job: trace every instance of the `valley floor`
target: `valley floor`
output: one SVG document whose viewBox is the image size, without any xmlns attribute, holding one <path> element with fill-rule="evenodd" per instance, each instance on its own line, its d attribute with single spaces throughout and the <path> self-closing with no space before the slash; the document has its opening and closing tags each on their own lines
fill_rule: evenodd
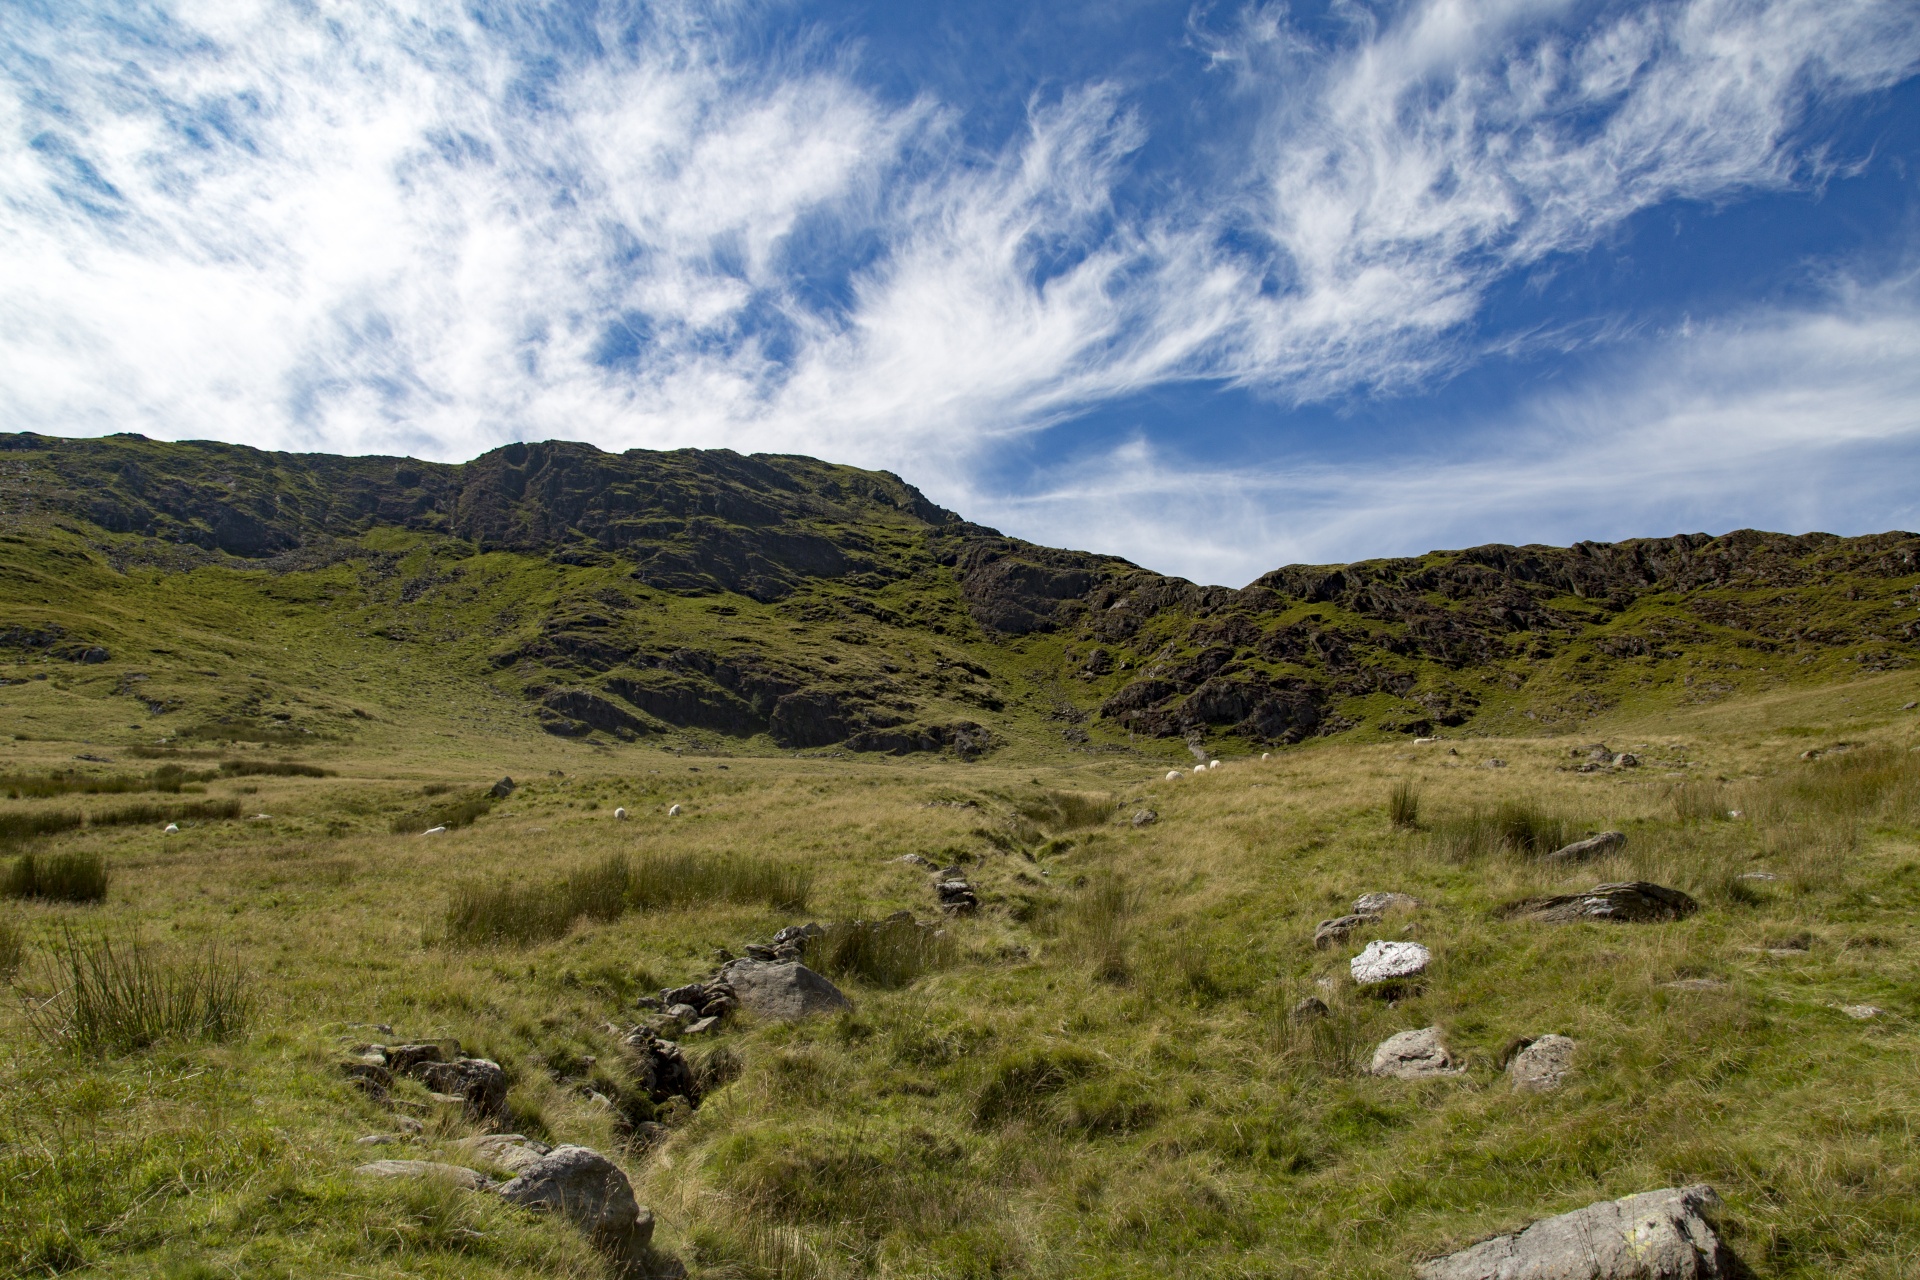
<svg viewBox="0 0 1920 1280">
<path fill-rule="evenodd" d="M 1407 1277 L 1417 1261 L 1603 1198 L 1704 1181 L 1725 1197 L 1724 1237 L 1758 1277 L 1920 1276 L 1920 711 L 1920 679 L 1898 674 L 1588 727 L 1577 737 L 1312 744 L 1168 780 L 1169 759 L 1129 754 L 842 760 L 572 748 L 537 735 L 147 757 L 57 739 L 42 719 L 0 756 L 10 779 L 143 774 L 166 763 L 212 775 L 162 795 L 69 794 L 5 800 L 7 815 L 86 813 L 92 825 L 14 841 L 5 862 L 98 854 L 110 878 L 104 902 L 0 901 L 0 951 L 18 948 L 0 1042 L 0 1274 L 148 1276 L 594 1276 L 610 1266 L 569 1227 L 444 1183 L 373 1181 L 352 1171 L 376 1155 L 459 1161 L 454 1142 L 491 1129 L 586 1145 L 615 1157 L 657 1219 L 655 1267 L 705 1276 Z M 794 924 L 881 920 L 899 911 L 946 931 L 920 955 L 838 959 L 852 1012 L 784 1025 L 737 1015 L 683 1045 L 703 1093 L 655 1104 L 624 1074 L 622 1038 L 652 1013 L 637 1004 Z M 244 1025 L 228 1034 L 82 1052 L 58 1040 L 63 960 L 105 938 L 176 974 L 207 961 L 241 976 Z M 404 1080 L 384 1100 L 355 1087 L 338 1064 L 364 1043 L 438 1038 L 502 1065 L 510 1083 L 505 1112 L 482 1120 Z M 1517 901 L 1640 879 L 1686 893 L 1700 909 L 1678 922 L 1545 924 L 1505 913 Z M 1355 987 L 1348 961 L 1372 939 L 1417 941 L 1432 952 L 1427 972 L 1389 997 Z M 1572 1076 L 1555 1092 L 1517 1092 L 1501 1067 L 1515 1042 L 1553 1033 L 1577 1041 Z M 1370 1075 L 1376 1044 L 1430 1026 L 1464 1071 L 1424 1081 Z M 1315 926 L 1387 890 L 1420 902 L 1317 950 Z M 1580 866 L 1545 862 L 1546 845 L 1610 829 L 1626 845 Z M 942 916 L 930 868 L 957 867 L 981 901 L 973 915 Z M 227 761 L 312 763 L 330 777 L 220 770 Z M 1573 772 L 1599 740 L 1638 766 Z M 99 822 L 132 802 L 157 806 L 150 821 Z M 475 919 L 520 936 L 477 940 Z"/>
</svg>

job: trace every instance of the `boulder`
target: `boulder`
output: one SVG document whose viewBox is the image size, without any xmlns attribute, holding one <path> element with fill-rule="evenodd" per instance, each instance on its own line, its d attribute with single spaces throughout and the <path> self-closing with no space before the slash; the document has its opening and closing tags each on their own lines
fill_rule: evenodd
<svg viewBox="0 0 1920 1280">
<path fill-rule="evenodd" d="M 485 1190 L 493 1185 L 491 1179 L 474 1170 L 460 1166 L 424 1160 L 389 1160 L 376 1161 L 358 1166 L 352 1171 L 357 1175 L 365 1177 L 394 1178 L 426 1178 L 443 1179 L 463 1189 L 476 1191 Z"/>
<path fill-rule="evenodd" d="M 563 1214 L 599 1246 L 620 1257 L 639 1259 L 651 1239 L 654 1223 L 650 1210 L 638 1205 L 627 1176 L 606 1157 L 589 1148 L 569 1145 L 552 1149 L 497 1190 L 502 1199 L 527 1208 Z"/>
<path fill-rule="evenodd" d="M 1157 821 L 1157 812 L 1150 809 L 1142 809 L 1132 814 L 1131 825 L 1136 828 L 1147 826 Z"/>
<path fill-rule="evenodd" d="M 1568 1037 L 1552 1034 L 1533 1039 L 1511 1058 L 1507 1068 L 1508 1077 L 1515 1088 L 1529 1091 L 1546 1092 L 1558 1089 L 1570 1072 L 1577 1043 Z"/>
<path fill-rule="evenodd" d="M 499 1115 L 505 1109 L 508 1087 L 506 1075 L 498 1064 L 487 1059 L 461 1058 L 452 1062 L 420 1064 L 411 1073 L 433 1092 L 461 1099 L 470 1113 L 479 1116 Z"/>
<path fill-rule="evenodd" d="M 1369 1071 L 1376 1076 L 1403 1079 L 1424 1079 L 1458 1075 L 1464 1073 L 1464 1068 L 1457 1065 L 1444 1045 L 1438 1027 L 1430 1027 L 1398 1033 L 1376 1047 Z"/>
<path fill-rule="evenodd" d="M 443 1063 L 459 1056 L 460 1048 L 458 1041 L 444 1042 L 422 1042 L 387 1046 L 379 1050 L 383 1052 L 386 1065 L 394 1072 L 401 1075 L 412 1075 L 415 1067 L 424 1063 Z"/>
<path fill-rule="evenodd" d="M 953 915 L 969 914 L 978 909 L 979 900 L 976 892 L 966 880 L 957 878 L 940 881 L 934 886 L 942 910 Z"/>
<path fill-rule="evenodd" d="M 1721 1204 L 1710 1186 L 1697 1185 L 1646 1192 L 1535 1222 L 1519 1233 L 1494 1237 L 1460 1252 L 1421 1264 L 1414 1269 L 1417 1280 L 1729 1280 L 1743 1270 L 1717 1236 L 1708 1218 Z"/>
<path fill-rule="evenodd" d="M 518 786 L 510 776 L 505 776 L 490 787 L 489 793 L 493 798 L 500 799 L 508 798 Z"/>
<path fill-rule="evenodd" d="M 852 1003 L 832 982 L 797 962 L 770 963 L 741 959 L 726 966 L 722 974 L 735 992 L 740 1005 L 763 1018 L 787 1021 L 852 1009 Z"/>
<path fill-rule="evenodd" d="M 1648 882 L 1601 884 L 1586 893 L 1527 900 L 1510 909 L 1511 915 L 1548 923 L 1565 923 L 1586 920 L 1618 922 L 1662 922 L 1682 919 L 1696 911 L 1699 905 L 1685 893 Z"/>
<path fill-rule="evenodd" d="M 1407 941 L 1385 941 L 1375 940 L 1350 961 L 1350 972 L 1355 982 L 1364 986 L 1404 980 L 1421 975 L 1431 962 L 1431 952 L 1421 944 Z"/>
<path fill-rule="evenodd" d="M 1617 852 L 1624 848 L 1627 842 L 1626 834 L 1616 831 L 1608 831 L 1568 844 L 1545 856 L 1547 861 L 1580 862 L 1596 857 Z"/>
</svg>

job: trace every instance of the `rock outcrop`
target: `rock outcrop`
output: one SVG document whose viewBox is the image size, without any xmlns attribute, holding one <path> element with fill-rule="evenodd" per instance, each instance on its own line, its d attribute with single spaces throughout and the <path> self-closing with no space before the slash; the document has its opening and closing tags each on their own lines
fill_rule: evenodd
<svg viewBox="0 0 1920 1280">
<path fill-rule="evenodd" d="M 1680 920 L 1696 912 L 1699 904 L 1686 893 L 1648 882 L 1641 881 L 1598 885 L 1588 892 L 1527 900 L 1510 908 L 1508 915 L 1548 923 L 1568 923 L 1588 920 L 1621 923 L 1654 923 Z"/>
<path fill-rule="evenodd" d="M 850 1010 L 853 1002 L 829 980 L 795 961 L 773 962 L 746 959 L 731 962 L 722 969 L 723 975 L 736 993 L 742 1007 L 763 1019 L 789 1021 Z"/>
<path fill-rule="evenodd" d="M 637 1260 L 643 1257 L 653 1234 L 654 1220 L 651 1211 L 639 1205 L 627 1176 L 605 1156 L 586 1147 L 558 1146 L 525 1166 L 513 1179 L 497 1189 L 500 1197 L 508 1202 L 539 1211 L 556 1212 L 566 1217 L 598 1246 L 617 1257 Z"/>
<path fill-rule="evenodd" d="M 1571 1071 L 1577 1043 L 1567 1036 L 1550 1034 L 1532 1040 L 1520 1047 L 1510 1060 L 1507 1067 L 1508 1078 L 1516 1089 L 1546 1093 L 1560 1088 Z"/>
</svg>

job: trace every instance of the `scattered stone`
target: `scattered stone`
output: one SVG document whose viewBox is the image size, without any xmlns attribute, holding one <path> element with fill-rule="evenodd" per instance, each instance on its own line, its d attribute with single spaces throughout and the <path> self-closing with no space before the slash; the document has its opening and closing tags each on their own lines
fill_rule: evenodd
<svg viewBox="0 0 1920 1280">
<path fill-rule="evenodd" d="M 1157 812 L 1150 809 L 1141 809 L 1132 815 L 1131 823 L 1133 827 L 1140 828 L 1156 822 L 1158 817 Z"/>
<path fill-rule="evenodd" d="M 415 1135 L 421 1134 L 424 1130 L 424 1125 L 421 1121 L 408 1117 L 395 1117 L 394 1124 L 405 1133 Z"/>
<path fill-rule="evenodd" d="M 498 799 L 503 799 L 508 797 L 517 789 L 517 785 L 510 776 L 505 776 L 491 787 L 489 792 L 492 797 Z"/>
<path fill-rule="evenodd" d="M 1375 940 L 1349 962 L 1350 972 L 1355 982 L 1364 986 L 1404 980 L 1423 973 L 1431 961 L 1431 954 L 1427 948 L 1416 942 Z"/>
<path fill-rule="evenodd" d="M 1372 1075 L 1400 1079 L 1423 1079 L 1459 1075 L 1465 1068 L 1457 1066 L 1443 1043 L 1437 1026 L 1398 1033 L 1383 1042 L 1375 1049 L 1370 1069 Z"/>
<path fill-rule="evenodd" d="M 550 1146 L 517 1134 L 493 1134 L 467 1138 L 453 1144 L 465 1157 L 506 1169 L 515 1174 L 523 1172 L 537 1163 L 551 1151 Z"/>
<path fill-rule="evenodd" d="M 1839 1005 L 1838 1007 L 1846 1016 L 1858 1020 L 1870 1020 L 1883 1015 L 1886 1011 L 1871 1004 Z"/>
<path fill-rule="evenodd" d="M 1577 1043 L 1570 1038 L 1554 1033 L 1535 1039 L 1523 1046 L 1508 1063 L 1507 1074 L 1515 1089 L 1539 1092 L 1558 1090 L 1570 1072 Z"/>
<path fill-rule="evenodd" d="M 687 1099 L 690 1104 L 699 1098 L 700 1088 L 683 1053 L 674 1041 L 663 1038 L 651 1027 L 639 1027 L 632 1030 L 621 1042 L 626 1054 L 635 1086 L 646 1093 L 655 1104 L 662 1104 L 674 1097 Z"/>
<path fill-rule="evenodd" d="M 627 1176 L 605 1156 L 588 1148 L 569 1145 L 551 1149 L 497 1191 L 503 1200 L 535 1210 L 561 1213 L 592 1239 L 595 1244 L 618 1257 L 639 1261 L 650 1242 L 654 1225 L 652 1211 L 638 1205 Z"/>
<path fill-rule="evenodd" d="M 1603 764 L 1610 763 L 1615 754 L 1605 743 L 1594 743 L 1584 747 L 1576 747 L 1570 750 L 1570 755 L 1576 758 L 1584 757 L 1590 762 Z"/>
<path fill-rule="evenodd" d="M 1547 855 L 1546 861 L 1578 862 L 1617 852 L 1625 847 L 1628 839 L 1624 833 L 1616 831 L 1607 831 L 1569 844 Z"/>
<path fill-rule="evenodd" d="M 1330 1016 L 1331 1011 L 1325 1001 L 1317 997 L 1309 996 L 1301 999 L 1292 1007 L 1289 1016 L 1292 1021 L 1300 1023 Z"/>
<path fill-rule="evenodd" d="M 738 960 L 725 967 L 724 976 L 737 993 L 740 1004 L 760 1017 L 775 1020 L 795 1020 L 815 1015 L 835 1013 L 852 1009 L 852 1002 L 829 980 L 796 962 L 766 963 L 750 960 Z"/>
<path fill-rule="evenodd" d="M 460 1046 L 458 1041 L 443 1042 L 417 1042 L 388 1046 L 373 1046 L 373 1051 L 380 1054 L 389 1068 L 399 1075 L 411 1075 L 416 1067 L 429 1063 L 445 1063 L 460 1056 Z"/>
<path fill-rule="evenodd" d="M 1507 763 L 1504 759 L 1492 758 L 1488 758 L 1482 762 L 1482 768 L 1494 769 L 1498 769 L 1507 767 Z"/>
<path fill-rule="evenodd" d="M 1898 709 L 1902 711 L 1909 711 L 1920 707 L 1920 702 L 1909 701 Z"/>
<path fill-rule="evenodd" d="M 686 1028 L 684 1034 L 688 1036 L 702 1035 L 718 1029 L 721 1018 L 709 1016 L 696 1020 Z"/>
<path fill-rule="evenodd" d="M 1614 756 L 1611 762 L 1613 767 L 1622 769 L 1639 767 L 1641 761 L 1635 754 L 1622 752 Z"/>
<path fill-rule="evenodd" d="M 491 1179 L 474 1170 L 460 1166 L 424 1160 L 398 1160 L 389 1159 L 376 1161 L 356 1167 L 353 1171 L 358 1176 L 385 1178 L 422 1178 L 443 1179 L 463 1189 L 474 1191 L 486 1190 L 493 1185 Z"/>
<path fill-rule="evenodd" d="M 1418 900 L 1407 894 L 1396 892 L 1375 892 L 1362 895 L 1353 903 L 1353 913 L 1361 915 L 1382 916 L 1392 911 L 1414 909 L 1422 905 Z"/>
<path fill-rule="evenodd" d="M 941 909 L 947 913 L 956 915 L 969 914 L 978 909 L 980 899 L 969 883 L 962 878 L 952 878 L 936 882 L 935 889 Z"/>
<path fill-rule="evenodd" d="M 1489 1239 L 1462 1251 L 1415 1266 L 1416 1280 L 1730 1280 L 1742 1270 L 1715 1233 L 1707 1217 L 1719 1208 L 1719 1198 L 1709 1186 L 1698 1185 L 1646 1192 L 1535 1222 L 1521 1232 Z"/>
<path fill-rule="evenodd" d="M 339 1065 L 340 1071 L 357 1087 L 375 1096 L 383 1096 L 392 1084 L 392 1073 L 381 1062 L 360 1058 L 342 1061 Z"/>
<path fill-rule="evenodd" d="M 1355 913 L 1320 922 L 1314 933 L 1314 942 L 1316 949 L 1325 950 L 1343 941 L 1355 931 L 1378 922 L 1378 917 L 1371 913 Z"/>
<path fill-rule="evenodd" d="M 487 1059 L 462 1058 L 453 1062 L 423 1064 L 411 1073 L 433 1092 L 454 1097 L 462 1101 L 470 1113 L 479 1116 L 499 1115 L 505 1108 L 508 1084 L 506 1075 L 497 1063 Z"/>
<path fill-rule="evenodd" d="M 1627 882 L 1600 885 L 1585 893 L 1534 899 L 1517 904 L 1509 910 L 1509 915 L 1549 923 L 1566 923 L 1584 920 L 1643 923 L 1679 920 L 1695 912 L 1699 905 L 1685 893 L 1648 882 Z"/>
<path fill-rule="evenodd" d="M 393 1144 L 402 1140 L 398 1135 L 390 1134 L 371 1134 L 355 1139 L 355 1145 L 364 1146 L 380 1146 Z"/>
<path fill-rule="evenodd" d="M 1776 881 L 1780 878 L 1772 873 L 1761 871 L 1742 873 L 1738 878 L 1742 880 L 1760 881 L 1765 882 Z"/>
<path fill-rule="evenodd" d="M 891 861 L 931 870 L 936 869 L 936 864 L 919 854 L 909 853 L 893 859 Z"/>
</svg>

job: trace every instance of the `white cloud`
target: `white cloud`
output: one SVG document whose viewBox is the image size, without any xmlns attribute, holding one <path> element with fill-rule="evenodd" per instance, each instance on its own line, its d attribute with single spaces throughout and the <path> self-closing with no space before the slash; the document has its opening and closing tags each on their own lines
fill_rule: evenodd
<svg viewBox="0 0 1920 1280">
<path fill-rule="evenodd" d="M 234 0 L 167 10 L 138 32 L 79 6 L 58 21 L 0 14 L 0 402 L 7 424 L 57 433 L 127 430 L 302 448 L 465 457 L 510 436 L 587 438 L 605 447 L 703 445 L 802 452 L 902 471 L 949 504 L 992 502 L 972 481 L 1015 439 L 1088 407 L 1174 379 L 1223 379 L 1296 401 L 1414 385 L 1475 358 L 1471 323 L 1493 283 L 1552 254 L 1590 247 L 1636 212 L 1675 198 L 1717 200 L 1819 178 L 1824 158 L 1799 131 L 1810 103 L 1884 87 L 1920 64 L 1920 17 L 1906 0 L 1658 0 L 1594 13 L 1578 4 L 1423 0 L 1317 46 L 1268 9 L 1204 49 L 1262 123 L 1236 173 L 1171 182 L 1157 207 L 1120 209 L 1113 192 L 1136 169 L 1146 128 L 1119 84 L 1083 84 L 1032 104 L 1026 131 L 987 155 L 965 145 L 950 103 L 885 104 L 821 51 L 754 53 L 693 0 L 554 43 L 535 12 L 496 11 L 486 25 L 441 0 L 360 5 Z M 1239 515 L 1218 508 L 1219 483 L 1193 478 L 1232 544 L 1153 561 L 1216 578 L 1269 567 L 1231 548 L 1347 545 L 1242 483 Z M 1015 530 L 1086 545 L 1133 545 L 1110 508 L 1061 525 L 1033 506 L 1000 505 Z M 1511 444 L 1488 435 L 1455 443 L 1458 465 Z"/>
<path fill-rule="evenodd" d="M 1751 527 L 1858 534 L 1920 523 L 1920 502 L 1909 489 L 1920 458 L 1920 301 L 1909 282 L 1869 292 L 1839 290 L 1827 309 L 1793 313 L 1763 312 L 1648 340 L 1568 387 L 1522 403 L 1469 439 L 1438 451 L 1332 464 L 1307 457 L 1294 465 L 1208 469 L 1183 466 L 1137 440 L 1078 464 L 1025 498 L 971 494 L 981 514 L 1068 544 L 1093 523 L 1111 534 L 1101 548 L 1194 580 L 1239 585 L 1285 563 L 1330 563 L 1493 542 L 1572 542 Z"/>
</svg>

